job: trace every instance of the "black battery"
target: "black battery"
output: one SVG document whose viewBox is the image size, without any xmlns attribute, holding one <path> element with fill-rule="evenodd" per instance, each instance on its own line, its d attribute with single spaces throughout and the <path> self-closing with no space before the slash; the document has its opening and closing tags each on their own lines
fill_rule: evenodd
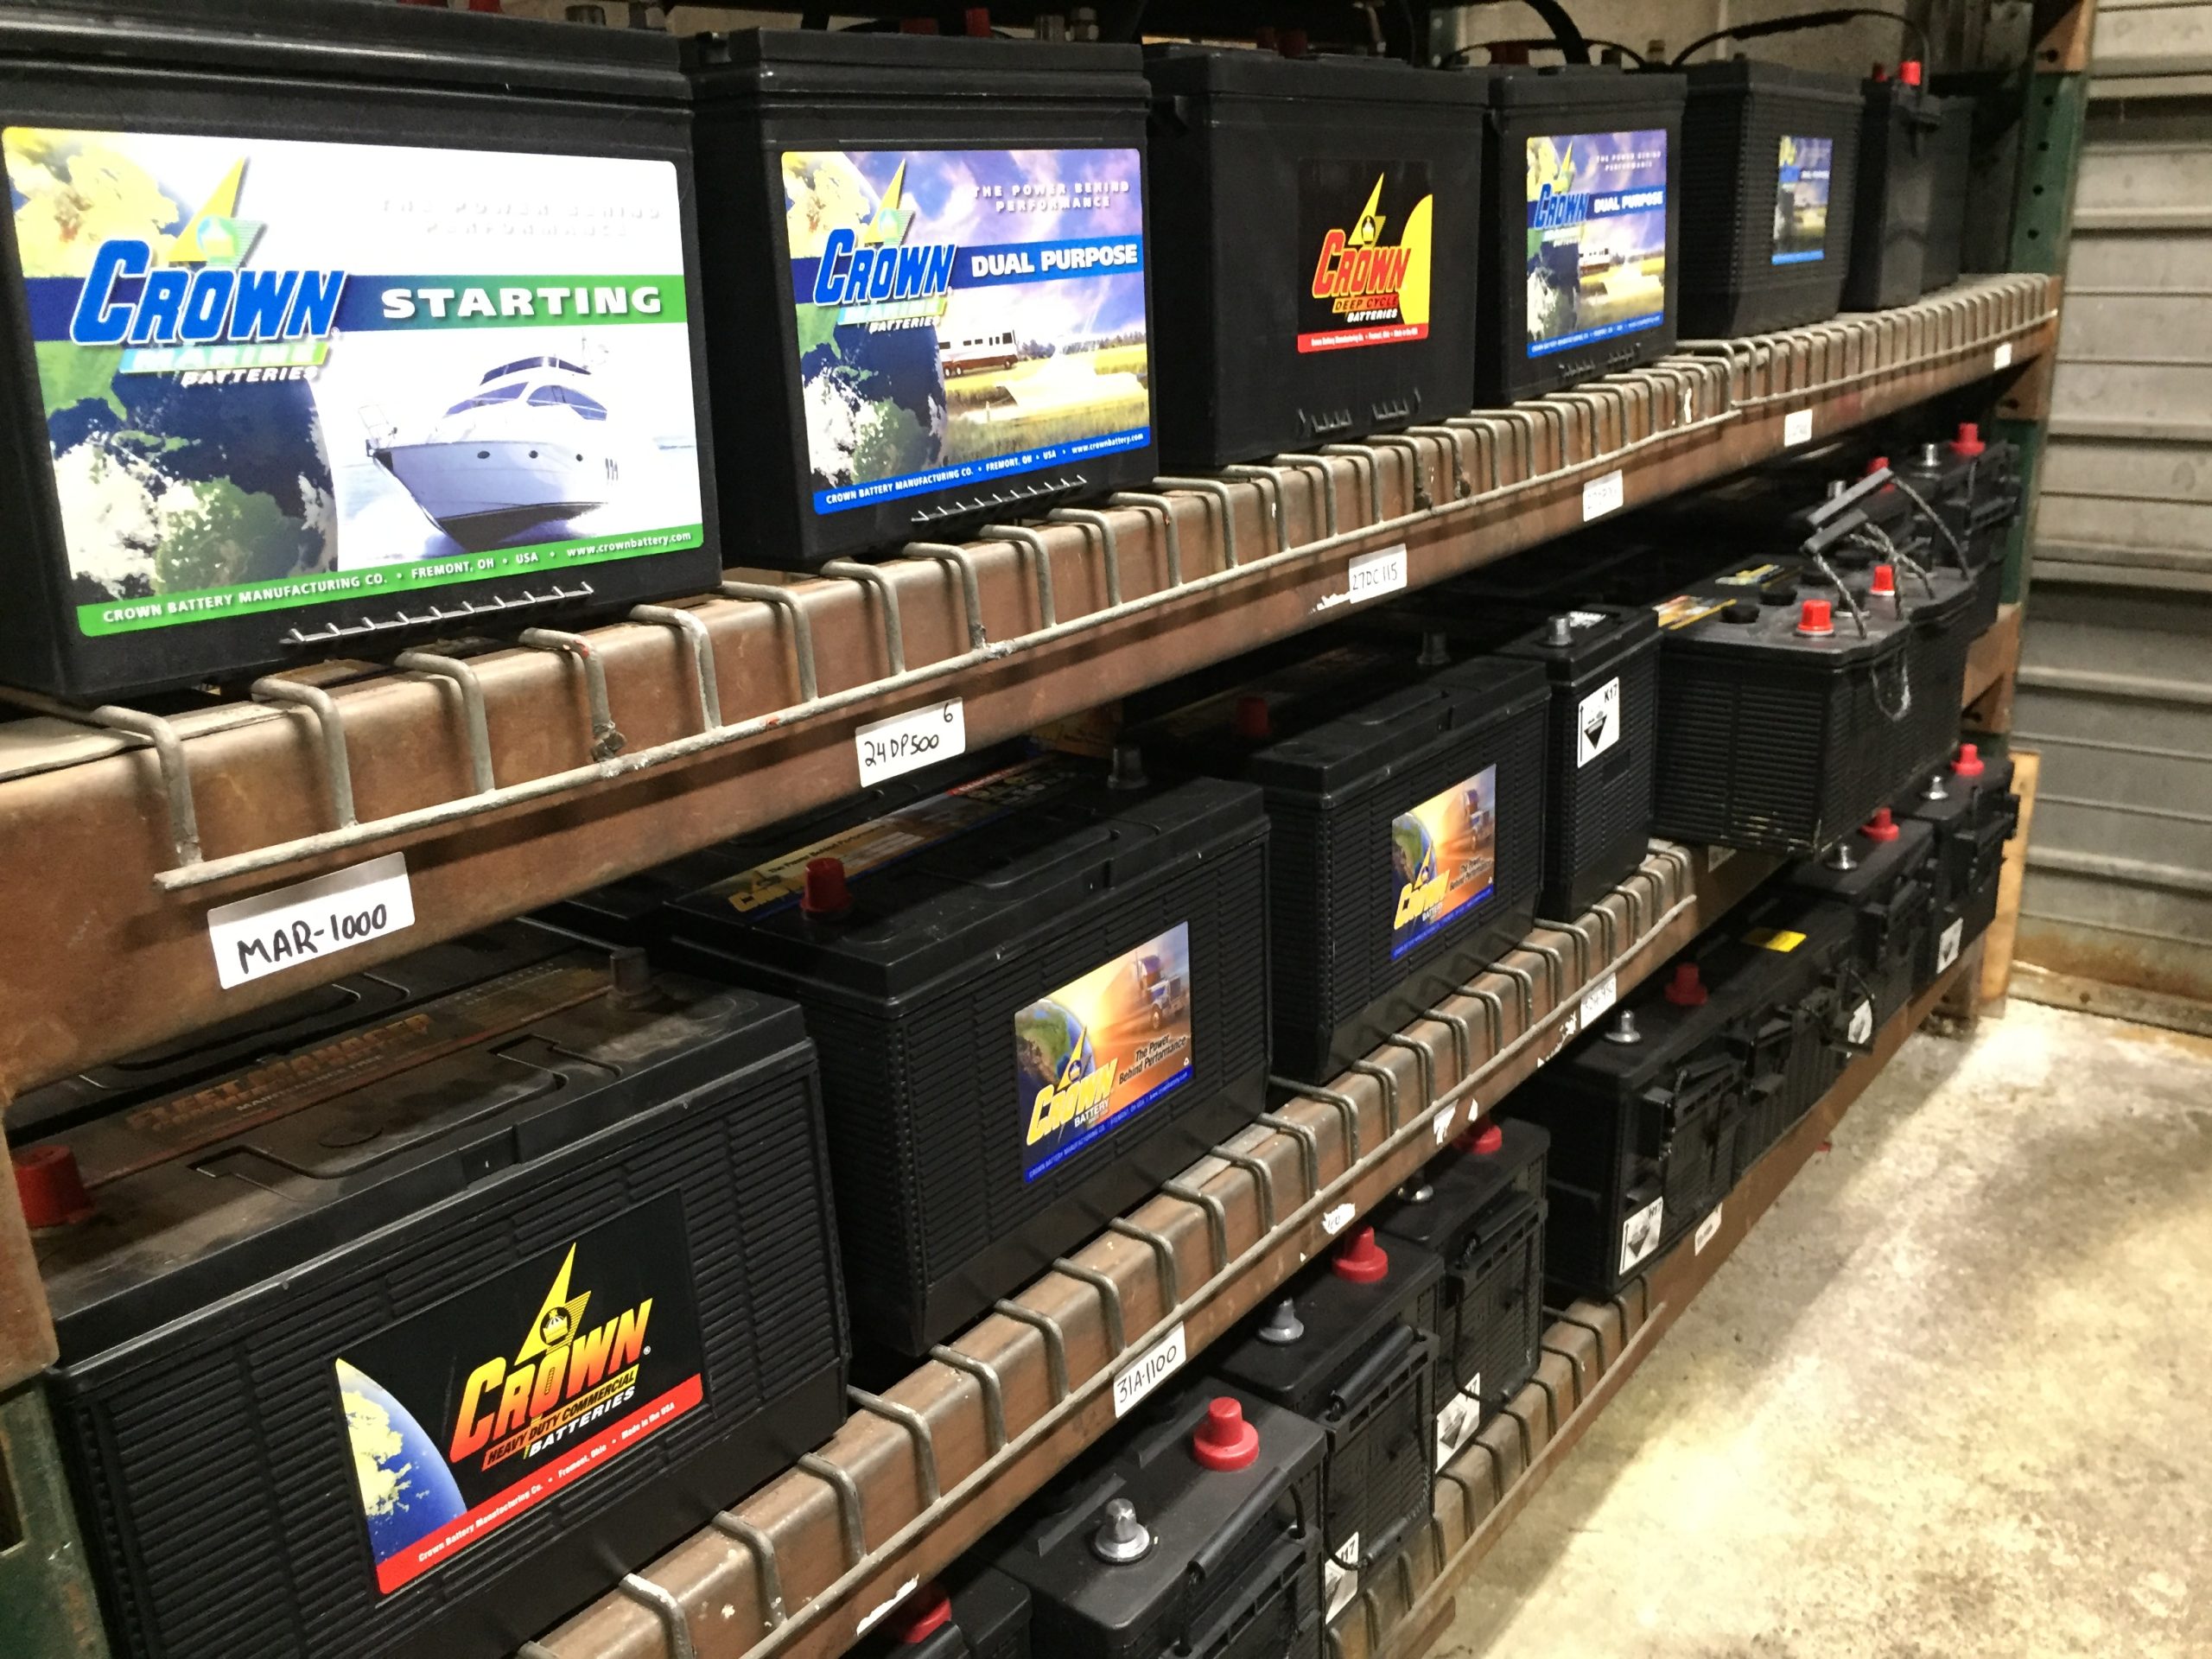
<svg viewBox="0 0 2212 1659">
<path fill-rule="evenodd" d="M 1473 70 L 1486 82 L 1489 99 L 1478 312 L 1476 403 L 1498 407 L 1653 360 L 1672 350 L 1677 336 L 1680 151 L 1685 81 L 1680 75 L 1586 66 Z"/>
<path fill-rule="evenodd" d="M 1052 756 L 995 772 L 826 838 L 803 835 L 803 864 L 780 832 L 743 838 L 732 851 L 749 868 L 668 906 L 651 922 L 678 962 L 797 1000 L 822 1053 L 825 1108 L 856 1336 L 862 1344 L 916 1356 L 984 1311 L 1264 1109 L 1268 1057 L 1267 819 L 1258 789 L 1211 779 L 1136 785 L 1090 760 Z"/>
<path fill-rule="evenodd" d="M 162 1080 L 132 1103 L 17 1148 L 17 1160 L 73 1160 L 90 1205 L 34 1235 L 60 1353 L 48 1377 L 118 1649 L 135 1655 L 506 1655 L 830 1435 L 842 1421 L 847 1347 L 813 1056 L 797 1009 L 513 923 L 493 943 L 453 943 L 375 971 L 396 995 L 364 999 L 342 1027 L 308 1013 L 296 1027 L 152 1062 Z"/>
<path fill-rule="evenodd" d="M 1465 1134 L 1375 1213 L 1375 1225 L 1385 1245 L 1401 1238 L 1436 1254 L 1444 1262 L 1435 1330 L 1436 1465 L 1440 1468 L 1530 1381 L 1540 1361 L 1542 1324 L 1547 1134 L 1531 1122 L 1491 1120 Z"/>
<path fill-rule="evenodd" d="M 696 118 L 712 375 L 726 426 L 720 476 L 731 563 L 806 569 L 843 555 L 947 537 L 1060 499 L 1103 494 L 1154 477 L 1145 153 L 1148 92 L 1136 47 L 810 30 L 751 30 L 688 41 Z"/>
<path fill-rule="evenodd" d="M 1856 831 L 1843 836 L 1821 856 L 1792 865 L 1783 879 L 1798 890 L 1831 899 L 1851 908 L 1859 920 L 1856 951 L 1859 969 L 1872 996 L 1876 1025 L 1885 1024 L 1910 1002 L 1935 914 L 1935 872 L 1929 868 L 1935 835 L 1927 823 L 1897 816 L 1885 804 Z"/>
<path fill-rule="evenodd" d="M 1994 623 L 2001 601 L 2005 564 L 2012 530 L 2018 517 L 2021 500 L 2017 447 L 2006 442 L 1985 442 L 1976 424 L 1966 423 L 1949 442 L 1917 444 L 1896 464 L 1897 483 L 1925 503 L 1941 526 L 1934 552 L 1972 576 L 1976 590 L 1968 623 L 1977 635 Z"/>
<path fill-rule="evenodd" d="M 1682 123 L 1681 210 L 1695 231 L 1681 249 L 1680 317 L 1684 335 L 1711 339 L 1773 331 L 1832 318 L 1840 304 L 1849 255 L 1863 98 L 1857 81 L 1756 59 L 1739 58 L 1690 66 Z"/>
<path fill-rule="evenodd" d="M 10 626 L 0 633 L 0 680 L 75 700 L 144 691 L 491 626 L 557 624 L 711 586 L 721 565 L 711 482 L 686 89 L 667 39 L 332 0 L 118 0 L 91 17 L 16 0 L 0 8 L 0 90 L 14 201 L 0 300 L 15 365 L 5 454 Z"/>
<path fill-rule="evenodd" d="M 1031 1605 L 1028 1589 L 1020 1580 L 982 1562 L 971 1553 L 940 1578 L 923 1582 L 883 1619 L 881 1625 L 852 1650 L 862 1659 L 1029 1659 Z"/>
<path fill-rule="evenodd" d="M 1927 987 L 1985 931 L 1995 916 L 2004 848 L 2018 828 L 2018 798 L 2012 791 L 2013 762 L 2008 753 L 1985 754 L 1978 744 L 1961 744 L 1954 760 L 1899 798 L 1897 814 L 1928 824 L 1935 837 L 1929 873 L 1933 892 L 1933 915 L 1916 979 L 1916 990 Z"/>
<path fill-rule="evenodd" d="M 1362 1224 L 1332 1255 L 1291 1281 L 1284 1294 L 1209 1357 L 1213 1372 L 1242 1389 L 1314 1420 L 1328 1437 L 1324 1507 L 1325 1617 L 1332 1619 L 1356 1597 L 1363 1582 L 1374 1582 L 1430 1517 L 1433 1475 L 1435 1335 L 1443 1262 L 1421 1246 L 1399 1239 L 1378 1240 L 1374 1228 Z"/>
<path fill-rule="evenodd" d="M 1319 1659 L 1323 1650 L 1321 1548 L 1326 1435 L 1313 1421 L 1250 1390 L 1201 1382 L 1147 1402 L 1132 1421 L 1017 1516 L 993 1546 L 997 1567 L 1028 1587 L 1034 1647 L 1071 1659 Z"/>
<path fill-rule="evenodd" d="M 1956 283 L 1961 274 L 1973 175 L 1973 140 L 1977 100 L 1972 94 L 1954 93 L 1942 98 L 1936 142 L 1933 212 L 1923 270 L 1923 292 L 1932 292 Z"/>
<path fill-rule="evenodd" d="M 1268 878 L 1275 1068 L 1315 1081 L 1333 1076 L 1517 944 L 1534 924 L 1543 849 L 1545 678 L 1537 665 L 1502 657 L 1478 657 L 1421 677 L 1412 652 L 1350 645 L 1281 666 L 1192 703 L 1137 732 L 1156 766 L 1242 779 L 1263 789 L 1271 827 Z"/>
<path fill-rule="evenodd" d="M 1462 414 L 1471 404 L 1484 104 L 1479 80 L 1428 73 L 1393 60 L 1337 55 L 1293 60 L 1271 51 L 1167 44 L 1147 48 L 1145 68 L 1153 90 L 1150 161 L 1156 188 L 1154 236 L 1175 255 L 1161 264 L 1154 295 L 1160 347 L 1160 448 L 1178 467 L 1211 467 Z"/>
<path fill-rule="evenodd" d="M 1909 304 L 1942 280 L 1955 280 L 1956 263 L 1944 278 L 1940 250 L 1931 259 L 1931 245 L 1951 232 L 1938 228 L 1938 219 L 1948 214 L 1964 221 L 1965 200 L 1943 200 L 1938 195 L 1939 181 L 1950 175 L 1946 161 L 1956 123 L 1946 121 L 1948 101 L 1923 87 L 1919 63 L 1907 62 L 1897 78 L 1865 81 L 1858 185 L 1854 194 L 1848 273 L 1843 295 L 1843 305 L 1854 311 L 1883 309 Z"/>
</svg>

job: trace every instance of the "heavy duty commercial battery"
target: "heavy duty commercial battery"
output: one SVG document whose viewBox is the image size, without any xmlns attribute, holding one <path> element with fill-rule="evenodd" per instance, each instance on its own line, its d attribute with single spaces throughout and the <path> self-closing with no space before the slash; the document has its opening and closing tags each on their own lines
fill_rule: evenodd
<svg viewBox="0 0 2212 1659">
<path fill-rule="evenodd" d="M 1319 1421 L 1328 1440 L 1324 1506 L 1325 1614 L 1333 1619 L 1428 1522 L 1433 1476 L 1435 1323 L 1442 1264 L 1433 1253 L 1402 1239 L 1379 1243 L 1373 1228 L 1362 1225 L 1326 1262 L 1317 1262 L 1287 1286 L 1282 1297 L 1251 1320 L 1211 1358 L 1214 1372 L 1239 1388 Z"/>
<path fill-rule="evenodd" d="M 1821 857 L 1802 861 L 1788 869 L 1783 880 L 1801 892 L 1831 899 L 1851 908 L 1857 918 L 1856 957 L 1860 972 L 1873 997 L 1875 1024 L 1883 1025 L 1908 1005 L 1915 990 L 1934 915 L 1933 830 L 1923 821 L 1898 817 L 1885 804 L 1859 830 L 1843 836 Z"/>
<path fill-rule="evenodd" d="M 1916 989 L 1926 988 L 1986 930 L 1995 913 L 2004 847 L 2017 829 L 2019 802 L 2011 788 L 2015 768 L 2009 753 L 1985 754 L 1977 744 L 1961 744 L 1954 760 L 1900 798 L 1897 814 L 1928 824 L 1935 836 L 1929 871 L 1935 911 L 1916 977 Z"/>
<path fill-rule="evenodd" d="M 1543 841 L 1542 749 L 1547 689 L 1536 666 L 1500 657 L 1476 658 L 1421 678 L 1409 652 L 1350 646 L 1268 672 L 1184 709 L 1139 733 L 1157 765 L 1238 778 L 1263 788 L 1270 822 L 1269 890 L 1274 1065 L 1279 1072 L 1321 1082 L 1374 1047 L 1518 943 L 1533 925 Z"/>
<path fill-rule="evenodd" d="M 1155 243 L 1172 251 L 1155 276 L 1160 449 L 1171 464 L 1206 468 L 1458 415 L 1471 405 L 1483 126 L 1481 83 L 1389 60 L 1335 56 L 1293 61 L 1273 52 L 1163 44 L 1147 48 Z"/>
<path fill-rule="evenodd" d="M 16 1148 L 61 1353 L 48 1378 L 119 1652 L 239 1656 L 505 1655 L 832 1433 L 842 1420 L 846 1348 L 813 1058 L 797 1010 L 515 924 L 356 977 L 344 1024 L 308 1008 L 296 1022 L 155 1057 L 139 1100 Z"/>
<path fill-rule="evenodd" d="M 685 88 L 666 39 L 324 0 L 120 0 L 90 16 L 14 1 L 0 6 L 0 142 L 15 199 L 0 298 L 13 363 L 0 492 L 15 529 L 0 559 L 10 623 L 0 633 L 0 680 L 76 700 L 219 678 L 433 633 L 555 623 L 712 585 L 721 565 L 711 494 Z"/>
<path fill-rule="evenodd" d="M 979 1564 L 972 1553 L 940 1578 L 922 1583 L 884 1619 L 881 1625 L 853 1650 L 863 1659 L 1030 1659 L 1030 1595 L 1022 1582 L 992 1567 Z"/>
<path fill-rule="evenodd" d="M 1489 96 L 1483 216 L 1483 261 L 1478 282 L 1477 404 L 1502 406 L 1655 359 L 1671 350 L 1677 337 L 1679 152 L 1685 81 L 1678 75 L 1589 67 L 1468 70 L 1484 79 Z"/>
<path fill-rule="evenodd" d="M 1545 1161 L 1549 1137 L 1533 1123 L 1491 1120 L 1466 1133 L 1376 1212 L 1375 1224 L 1386 1246 L 1401 1238 L 1438 1255 L 1444 1263 L 1435 1331 L 1436 1465 L 1440 1468 L 1529 1382 L 1539 1363 L 1544 1286 Z"/>
<path fill-rule="evenodd" d="M 946 536 L 1062 498 L 1105 493 L 1154 477 L 1145 160 L 1147 93 L 1137 48 L 845 32 L 757 31 L 693 37 L 687 59 L 694 85 L 711 370 L 723 420 L 721 480 L 732 563 L 805 569 L 837 556 Z"/>
<path fill-rule="evenodd" d="M 1323 1650 L 1321 1546 L 1325 1435 L 1313 1421 L 1250 1392 L 1202 1382 L 1145 1403 L 1133 1422 L 1011 1524 L 1018 1540 L 995 1555 L 999 1568 L 1028 1586 L 1034 1648 L 1070 1659 L 1320 1659 Z"/>
<path fill-rule="evenodd" d="M 822 1052 L 824 1099 L 855 1335 L 861 1343 L 915 1356 L 972 1319 L 1263 1109 L 1268 1063 L 1267 821 L 1258 789 L 1209 779 L 1150 787 L 1090 762 L 1058 756 L 1004 770 L 797 849 L 778 835 L 738 842 L 751 867 L 667 908 L 656 922 L 683 963 L 798 1000 Z"/>
<path fill-rule="evenodd" d="M 1842 302 L 1851 310 L 1885 309 L 1910 303 L 1934 287 L 1956 277 L 1956 235 L 1938 230 L 1938 220 L 1947 216 L 1964 219 L 1963 193 L 1957 200 L 1939 199 L 1938 181 L 1964 171 L 1946 162 L 1953 149 L 1963 152 L 1970 124 L 1946 120 L 1948 103 L 1924 89 L 1920 63 L 1907 61 L 1897 78 L 1865 81 L 1858 182 L 1851 219 L 1850 263 Z M 1940 253 L 1931 261 L 1931 244 L 1942 234 L 1954 250 L 1948 276 Z"/>
<path fill-rule="evenodd" d="M 1695 228 L 1681 246 L 1680 315 L 1682 334 L 1709 339 L 1767 332 L 1825 320 L 1839 310 L 1848 260 L 1863 99 L 1858 83 L 1846 78 L 1740 57 L 1689 67 L 1682 122 L 1681 206 L 1686 223 Z"/>
</svg>

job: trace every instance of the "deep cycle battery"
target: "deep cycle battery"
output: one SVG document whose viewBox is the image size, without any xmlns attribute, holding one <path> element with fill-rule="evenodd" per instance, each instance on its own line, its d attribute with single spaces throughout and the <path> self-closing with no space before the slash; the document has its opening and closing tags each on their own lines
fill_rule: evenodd
<svg viewBox="0 0 2212 1659">
<path fill-rule="evenodd" d="M 852 1650 L 862 1659 L 1030 1659 L 1031 1601 L 1027 1587 L 1019 1580 L 982 1562 L 971 1553 L 939 1579 L 923 1582 Z"/>
<path fill-rule="evenodd" d="M 393 994 L 362 999 L 342 1027 L 316 1018 L 153 1062 L 162 1081 L 135 1103 L 16 1148 L 51 1185 L 72 1159 L 83 1189 L 30 1217 L 60 1352 L 47 1378 L 118 1652 L 253 1656 L 506 1655 L 832 1433 L 842 1420 L 847 1348 L 812 1051 L 796 1009 L 517 924 L 375 970 Z"/>
<path fill-rule="evenodd" d="M 1471 77 L 1438 75 L 1396 60 L 1337 55 L 1294 60 L 1269 51 L 1172 44 L 1147 48 L 1155 237 L 1176 254 L 1160 265 L 1154 285 L 1160 359 L 1160 451 L 1177 467 L 1210 467 L 1456 416 L 1471 406 L 1483 128 L 1482 86 Z"/>
<path fill-rule="evenodd" d="M 1471 70 L 1484 82 L 1489 96 L 1478 314 L 1476 403 L 1498 407 L 1653 360 L 1671 350 L 1677 337 L 1680 152 L 1685 82 L 1680 75 L 1581 66 Z"/>
<path fill-rule="evenodd" d="M 1200 1382 L 1145 1403 L 1135 1421 L 1011 1522 L 1012 1541 L 995 1552 L 996 1567 L 1028 1587 L 1035 1649 L 1082 1659 L 1321 1659 L 1324 1637 L 1320 1547 L 1325 1434 L 1315 1423 L 1249 1390 Z"/>
<path fill-rule="evenodd" d="M 1962 189 L 1956 199 L 1939 198 L 1939 181 L 1963 175 L 1963 167 L 1947 164 L 1953 150 L 1963 154 L 1971 124 L 1946 119 L 1948 101 L 1923 87 L 1919 63 L 1907 62 L 1896 79 L 1878 79 L 1864 82 L 1858 183 L 1853 204 L 1849 265 L 1842 303 L 1853 310 L 1876 310 L 1908 304 L 1958 274 L 1955 251 L 1947 276 L 1940 252 L 1931 260 L 1931 243 L 1947 234 L 1955 251 L 1957 236 L 1938 229 L 1942 219 L 1966 216 Z"/>
<path fill-rule="evenodd" d="M 1379 1241 L 1373 1228 L 1363 1225 L 1325 1262 L 1316 1262 L 1210 1357 L 1214 1374 L 1248 1392 L 1317 1421 L 1327 1436 L 1324 1517 L 1325 1616 L 1332 1620 L 1426 1524 L 1431 1513 L 1433 1474 L 1435 1321 L 1443 1264 L 1433 1253 L 1403 1240 Z"/>
<path fill-rule="evenodd" d="M 1154 477 L 1145 153 L 1148 93 L 1137 48 L 850 32 L 754 30 L 686 42 L 695 98 L 711 372 L 725 423 L 721 480 L 732 563 L 806 569 L 836 556 L 947 536 L 1060 499 L 1103 494 Z"/>
<path fill-rule="evenodd" d="M 1681 204 L 1686 223 L 1696 228 L 1681 248 L 1680 311 L 1681 333 L 1691 337 L 1719 338 L 1776 330 L 1826 320 L 1839 309 L 1848 261 L 1863 99 L 1857 81 L 1753 58 L 1690 66 L 1682 123 Z"/>
<path fill-rule="evenodd" d="M 710 586 L 721 566 L 710 476 L 688 116 L 674 48 L 664 38 L 330 0 L 120 0 L 90 16 L 15 1 L 0 7 L 0 143 L 15 200 L 0 296 L 12 364 L 0 487 L 14 529 L 0 561 L 10 622 L 0 633 L 0 681 L 81 700 L 231 677 L 328 654 L 373 654 L 415 636 L 573 620 Z"/>
<path fill-rule="evenodd" d="M 1995 913 L 2004 848 L 2018 827 L 2018 798 L 2012 791 L 2013 762 L 2007 753 L 1984 753 L 1978 745 L 1961 744 L 1954 760 L 1899 798 L 1897 815 L 1926 823 L 1934 834 L 1934 847 L 1929 867 L 1934 912 L 1915 988 L 1925 988 L 1986 931 Z"/>
<path fill-rule="evenodd" d="M 997 772 L 827 837 L 804 836 L 803 861 L 780 833 L 737 842 L 751 868 L 667 906 L 653 922 L 682 963 L 798 1001 L 822 1053 L 825 1109 L 855 1335 L 862 1344 L 916 1356 L 989 1307 L 1264 1109 L 1268 1057 L 1267 820 L 1258 789 L 1211 779 L 1124 787 L 1094 762 L 1054 756 Z"/>
<path fill-rule="evenodd" d="M 1465 1133 L 1375 1212 L 1375 1224 L 1386 1249 L 1395 1238 L 1415 1243 L 1440 1256 L 1444 1264 L 1435 1329 L 1436 1465 L 1440 1469 L 1531 1380 L 1541 1357 L 1544 1283 L 1545 1174 L 1548 1135 L 1531 1122 L 1493 1120 Z"/>
<path fill-rule="evenodd" d="M 1271 830 L 1268 887 L 1275 1069 L 1304 1078 L 1325 1081 L 1510 950 L 1534 925 L 1543 841 L 1542 753 L 1548 690 L 1538 666 L 1502 657 L 1476 658 L 1420 678 L 1410 652 L 1352 645 L 1278 668 L 1176 711 L 1138 734 L 1158 766 L 1238 778 L 1263 789 Z"/>
</svg>

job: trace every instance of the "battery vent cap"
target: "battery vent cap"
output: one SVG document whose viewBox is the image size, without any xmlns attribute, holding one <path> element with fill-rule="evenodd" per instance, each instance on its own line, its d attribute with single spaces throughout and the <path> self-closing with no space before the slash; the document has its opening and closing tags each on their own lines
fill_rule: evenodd
<svg viewBox="0 0 2212 1659">
<path fill-rule="evenodd" d="M 1260 1439 L 1256 1429 L 1244 1420 L 1241 1405 L 1234 1397 L 1218 1396 L 1210 1402 L 1206 1414 L 1192 1439 L 1192 1454 L 1204 1467 L 1221 1473 L 1247 1468 L 1257 1459 Z"/>
<path fill-rule="evenodd" d="M 1272 735 L 1272 724 L 1269 707 L 1264 696 L 1248 694 L 1236 699 L 1233 714 L 1233 728 L 1236 736 L 1241 741 L 1256 742 L 1267 741 Z"/>
<path fill-rule="evenodd" d="M 1870 594 L 1875 597 L 1894 598 L 1897 594 L 1895 568 L 1889 563 L 1878 563 L 1872 568 L 1870 586 Z"/>
<path fill-rule="evenodd" d="M 1827 637 L 1834 634 L 1832 605 L 1829 600 L 1808 598 L 1802 601 L 1796 632 L 1799 635 L 1809 637 Z"/>
</svg>

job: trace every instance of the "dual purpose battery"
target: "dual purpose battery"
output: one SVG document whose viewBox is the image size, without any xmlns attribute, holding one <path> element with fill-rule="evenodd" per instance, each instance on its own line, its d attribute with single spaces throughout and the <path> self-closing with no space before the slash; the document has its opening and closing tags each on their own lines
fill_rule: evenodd
<svg viewBox="0 0 2212 1659">
<path fill-rule="evenodd" d="M 918 1356 L 1003 1298 L 1264 1109 L 1268 1057 L 1268 823 L 1258 789 L 1210 779 L 1126 788 L 1091 762 L 1056 756 L 1006 767 L 859 824 L 833 820 L 739 840 L 719 852 L 738 871 L 642 918 L 680 963 L 798 1001 L 822 1055 L 824 1104 L 855 1334 L 863 1346 Z"/>
<path fill-rule="evenodd" d="M 0 564 L 10 596 L 0 681 L 81 701 L 212 680 L 479 625 L 555 625 L 712 586 L 721 564 L 713 499 L 686 86 L 665 38 L 326 0 L 126 0 L 91 17 L 21 3 L 0 6 L 0 140 L 14 199 L 0 296 L 11 365 L 0 489 L 14 527 Z"/>
<path fill-rule="evenodd" d="M 1154 283 L 1160 364 L 1160 450 L 1173 466 L 1211 467 L 1459 415 L 1473 400 L 1483 128 L 1480 82 L 1389 60 L 1334 56 L 1295 61 L 1263 51 L 1166 44 L 1147 48 L 1155 238 L 1169 251 Z"/>
<path fill-rule="evenodd" d="M 13 1108 L 20 1161 L 73 1160 L 91 1202 L 33 1235 L 60 1348 L 48 1380 L 118 1650 L 135 1655 L 506 1655 L 821 1442 L 842 1422 L 847 1350 L 812 1050 L 795 1007 L 673 974 L 526 924 L 510 924 L 336 982 L 163 1051 L 28 1096 Z"/>
<path fill-rule="evenodd" d="M 1154 476 L 1146 149 L 1148 91 L 1135 47 L 826 31 L 753 30 L 690 41 L 707 299 L 720 321 L 708 350 L 723 418 L 720 477 L 729 563 L 808 569 L 842 555 L 951 537 L 990 518 L 1018 517 L 1056 499 L 1102 495 Z"/>
</svg>

